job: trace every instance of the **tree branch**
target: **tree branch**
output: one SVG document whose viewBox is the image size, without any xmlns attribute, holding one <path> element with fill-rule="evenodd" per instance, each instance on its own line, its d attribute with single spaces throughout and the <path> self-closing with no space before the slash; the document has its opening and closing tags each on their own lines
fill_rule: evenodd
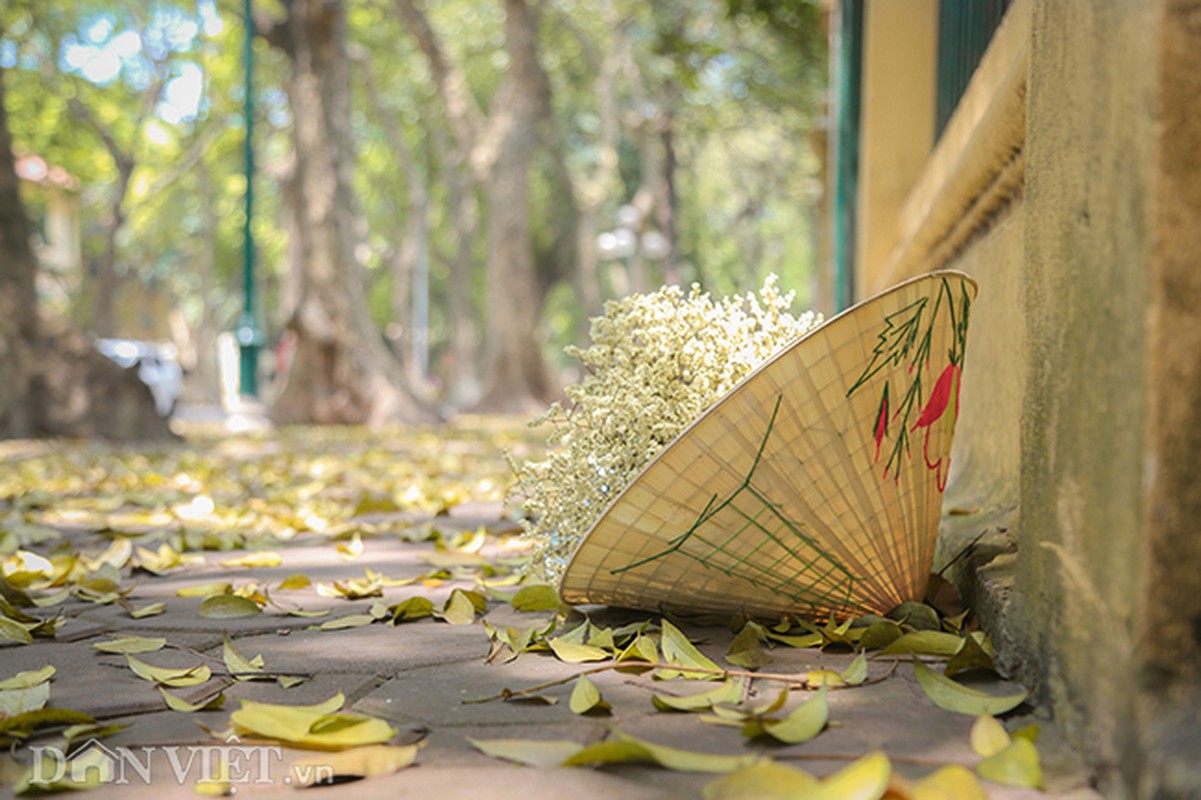
<svg viewBox="0 0 1201 800">
<path fill-rule="evenodd" d="M 482 697 L 463 699 L 461 704 L 474 704 L 525 697 L 536 694 L 546 689 L 572 682 L 581 677 L 612 670 L 645 671 L 662 671 L 709 675 L 725 680 L 733 677 L 783 683 L 792 688 L 808 691 L 817 691 L 823 688 L 830 690 L 853 690 L 881 683 L 893 677 L 899 662 L 895 660 L 891 668 L 886 674 L 869 679 L 857 684 L 846 684 L 832 685 L 823 681 L 815 681 L 810 678 L 810 671 L 795 673 L 774 673 L 737 669 L 709 668 L 698 666 L 686 666 L 661 662 L 628 660 L 613 662 L 585 669 L 574 674 L 542 683 L 519 690 L 504 689 L 498 693 Z"/>
<path fill-rule="evenodd" d="M 461 69 L 447 58 L 439 37 L 433 29 L 425 13 L 418 8 L 413 0 L 396 0 L 396 9 L 427 60 L 436 89 L 444 108 L 454 136 L 461 148 L 470 149 L 477 143 L 485 123 L 484 113 L 471 94 L 466 76 Z"/>
<path fill-rule="evenodd" d="M 425 194 L 424 181 L 418 172 L 412 150 L 408 144 L 401 126 L 395 116 L 385 107 L 368 53 L 363 48 L 353 47 L 349 53 L 351 60 L 359 69 L 371 108 L 382 127 L 397 158 L 412 192 L 414 187 L 418 188 L 423 199 Z"/>
<path fill-rule="evenodd" d="M 124 150 L 118 143 L 110 130 L 95 114 L 90 107 L 76 97 L 72 97 L 68 102 L 68 109 L 72 116 L 85 122 L 97 135 L 117 167 L 119 173 L 132 172 L 135 163 L 132 155 Z"/>
<path fill-rule="evenodd" d="M 158 178 L 146 192 L 146 197 L 153 197 L 167 188 L 196 165 L 207 151 L 209 147 L 218 136 L 225 125 L 226 120 L 211 120 L 199 136 L 195 138 L 183 156 L 175 161 L 171 168 L 159 174 Z"/>
</svg>

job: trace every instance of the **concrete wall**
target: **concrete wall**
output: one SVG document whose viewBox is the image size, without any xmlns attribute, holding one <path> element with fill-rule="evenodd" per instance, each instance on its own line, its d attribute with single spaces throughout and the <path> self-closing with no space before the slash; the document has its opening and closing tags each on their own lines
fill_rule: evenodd
<svg viewBox="0 0 1201 800">
<path fill-rule="evenodd" d="M 1137 779 L 1125 754 L 1137 752 L 1137 729 L 1134 723 L 1135 626 L 1143 559 L 1139 548 L 1147 410 L 1145 355 L 1148 287 L 1148 209 L 1153 150 L 1152 97 L 1155 41 L 1151 3 L 1072 3 L 1038 0 L 1033 7 L 1027 142 L 1026 326 L 1031 348 L 1022 433 L 1021 538 L 1014 595 L 1015 629 L 1026 633 L 1031 663 L 1060 723 L 1113 790 Z"/>
<path fill-rule="evenodd" d="M 940 142 L 905 205 L 917 212 L 901 223 L 917 233 L 902 239 L 877 281 L 894 282 L 917 272 L 944 267 L 962 268 L 981 283 L 969 337 L 961 410 L 946 504 L 945 559 L 969 536 L 990 533 L 980 575 L 982 610 L 1008 664 L 1051 705 L 1058 723 L 1090 762 L 1106 795 L 1117 798 L 1201 798 L 1201 0 L 1016 0 L 1010 14 L 1023 20 L 996 38 L 1010 40 L 987 55 L 964 101 L 996 109 L 956 120 L 964 145 Z"/>
<path fill-rule="evenodd" d="M 1014 602 L 1018 627 L 1029 630 L 1028 653 L 1045 655 L 1035 663 L 1061 724 L 1085 751 L 1114 796 L 1180 797 L 1201 795 L 1201 731 L 1198 681 L 1201 676 L 1201 489 L 1198 482 L 1201 398 L 1201 164 L 1201 2 L 1172 0 L 1153 3 L 1065 3 L 1043 0 L 1034 6 L 1028 127 L 1027 330 L 1032 349 L 1022 435 L 1021 530 Z"/>
<path fill-rule="evenodd" d="M 1201 37 L 1201 0 L 1178 0 L 1166 3 L 1158 23 L 1160 43 L 1154 117 L 1158 138 L 1154 164 L 1151 231 L 1150 304 L 1148 319 L 1148 427 L 1142 548 L 1146 564 L 1136 646 L 1141 657 L 1140 685 L 1152 687 L 1151 696 L 1138 709 L 1146 763 L 1140 786 L 1143 796 L 1201 796 L 1201 566 L 1201 224 Z"/>
<path fill-rule="evenodd" d="M 1201 795 L 1199 675 L 1201 668 L 1201 494 L 1198 481 L 1201 413 L 1201 241 L 1197 233 L 1201 207 L 1201 2 L 1073 3 L 1038 0 L 1032 4 L 1024 189 L 1024 255 L 1020 273 L 1008 279 L 1022 286 L 1025 376 L 1021 406 L 1016 559 L 1010 618 L 1002 623 L 1029 680 L 1051 704 L 1059 724 L 1092 764 L 1102 787 L 1113 797 L 1193 797 Z M 974 342 L 1010 334 L 1008 329 L 977 316 Z M 963 451 L 968 454 L 989 440 L 971 423 L 963 427 Z M 988 261 L 987 270 L 1008 268 L 982 251 L 962 259 Z M 1003 393 L 1010 387 L 1003 373 L 985 378 Z M 980 364 L 981 347 L 968 356 Z"/>
</svg>

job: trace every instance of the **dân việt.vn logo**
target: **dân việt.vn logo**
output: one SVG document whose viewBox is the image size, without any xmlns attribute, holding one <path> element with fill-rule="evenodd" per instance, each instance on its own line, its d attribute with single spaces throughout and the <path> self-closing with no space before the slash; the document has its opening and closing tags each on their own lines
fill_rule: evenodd
<svg viewBox="0 0 1201 800">
<path fill-rule="evenodd" d="M 289 770 L 283 770 L 283 750 L 280 746 L 248 745 L 233 735 L 222 744 L 208 745 L 178 745 L 110 746 L 91 738 L 69 753 L 53 746 L 31 747 L 32 761 L 26 782 L 30 788 L 51 789 L 110 785 L 214 783 L 228 787 L 227 793 L 236 793 L 238 786 L 257 784 L 313 785 L 332 782 L 335 773 L 332 766 L 308 763 L 295 765 Z"/>
</svg>

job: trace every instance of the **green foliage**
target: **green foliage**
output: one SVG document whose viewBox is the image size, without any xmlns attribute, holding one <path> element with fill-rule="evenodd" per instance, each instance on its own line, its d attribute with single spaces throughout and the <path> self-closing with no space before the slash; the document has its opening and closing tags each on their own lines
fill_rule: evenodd
<svg viewBox="0 0 1201 800">
<path fill-rule="evenodd" d="M 759 285 L 768 272 L 780 273 L 786 287 L 804 291 L 813 262 L 811 213 L 817 168 L 808 142 L 824 87 L 824 35 L 817 4 L 803 0 L 671 0 L 649 4 L 623 0 L 554 0 L 541 5 L 540 60 L 551 81 L 554 120 L 541 139 L 530 182 L 533 242 L 540 283 L 530 314 L 551 298 L 543 319 L 549 355 L 574 342 L 583 328 L 576 276 L 578 210 L 584 191 L 600 191 L 599 230 L 614 227 L 618 209 L 658 181 L 666 136 L 675 152 L 676 275 L 726 294 Z M 16 146 L 68 171 L 77 180 L 84 265 L 101 255 L 118 171 L 96 125 L 135 167 L 121 210 L 126 218 L 117 241 L 117 271 L 126 284 L 151 286 L 171 300 L 193 331 L 206 319 L 229 330 L 240 310 L 243 209 L 243 24 L 240 4 L 227 0 L 154 0 L 116 4 L 99 0 L 11 0 L 0 7 L 0 67 L 5 68 L 10 120 Z M 361 244 L 356 253 L 368 277 L 368 306 L 380 329 L 393 322 L 391 256 L 403 246 L 413 187 L 388 134 L 396 125 L 428 192 L 423 211 L 430 224 L 430 342 L 435 351 L 449 347 L 450 264 L 457 249 L 448 180 L 454 156 L 428 62 L 389 1 L 348 3 L 347 29 L 352 57 L 354 176 Z M 288 257 L 286 184 L 291 152 L 288 55 L 264 35 L 285 16 L 282 2 L 256 3 L 262 35 L 255 42 L 256 247 L 270 340 L 282 322 Z M 450 1 L 424 4 L 432 26 L 467 80 L 469 96 L 486 115 L 495 108 L 508 75 L 501 2 Z M 487 301 L 481 272 L 487 243 L 477 234 L 468 297 L 472 324 L 483 318 Z M 607 160 L 606 107 L 612 110 L 617 158 L 615 181 L 585 187 Z M 620 291 L 620 262 L 605 263 L 601 287 L 606 298 Z M 64 280 L 71 303 L 87 293 L 85 273 Z M 597 78 L 607 57 L 612 75 L 607 96 L 599 96 Z M 370 68 L 380 102 L 373 103 L 357 73 Z M 27 200 L 38 218 L 47 214 L 46 197 L 27 191 Z M 667 275 L 652 263 L 652 285 Z M 654 208 L 652 227 L 665 211 Z"/>
</svg>

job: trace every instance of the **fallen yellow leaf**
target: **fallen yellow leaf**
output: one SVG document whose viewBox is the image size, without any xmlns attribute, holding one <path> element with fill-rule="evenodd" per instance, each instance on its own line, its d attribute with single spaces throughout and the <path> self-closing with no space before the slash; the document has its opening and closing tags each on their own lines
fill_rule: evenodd
<svg viewBox="0 0 1201 800">
<path fill-rule="evenodd" d="M 234 648 L 229 638 L 225 637 L 223 643 L 223 660 L 228 671 L 235 677 L 242 680 L 252 677 L 254 673 L 261 673 L 264 663 L 263 656 L 257 655 L 251 659 L 247 660 Z"/>
<path fill-rule="evenodd" d="M 605 660 L 610 657 L 609 653 L 598 647 L 567 641 L 560 637 L 549 640 L 548 644 L 552 651 L 559 660 L 569 663 L 579 663 Z"/>
<path fill-rule="evenodd" d="M 36 711 L 45 707 L 50 697 L 50 685 L 47 681 L 33 685 L 19 688 L 0 690 L 0 718 L 8 718 L 24 713 Z"/>
<path fill-rule="evenodd" d="M 815 696 L 793 711 L 786 717 L 776 722 L 762 720 L 762 728 L 765 733 L 778 741 L 788 744 L 799 744 L 812 740 L 825 728 L 828 718 L 827 688 L 823 687 Z"/>
<path fill-rule="evenodd" d="M 744 682 L 740 680 L 727 680 L 715 688 L 700 693 L 683 696 L 666 695 L 657 693 L 652 695 L 652 701 L 655 707 L 661 711 L 707 711 L 719 704 L 737 704 L 742 698 L 744 687 Z"/>
<path fill-rule="evenodd" d="M 263 611 L 257 602 L 248 598 L 230 594 L 217 594 L 205 598 L 201 603 L 198 612 L 201 617 L 211 619 L 232 619 L 259 615 Z"/>
<path fill-rule="evenodd" d="M 222 560 L 218 564 L 226 568 L 267 568 L 279 566 L 282 562 L 282 557 L 279 553 L 271 551 L 260 551 Z"/>
<path fill-rule="evenodd" d="M 764 760 L 753 765 L 736 770 L 705 785 L 703 792 L 703 800 L 792 800 L 816 784 L 817 780 L 804 771 L 769 760 Z"/>
<path fill-rule="evenodd" d="M 973 750 L 983 758 L 991 757 L 1005 750 L 1009 745 L 1011 740 L 1010 736 L 1002 724 L 989 714 L 983 712 L 975 721 L 971 730 L 970 739 Z"/>
<path fill-rule="evenodd" d="M 945 710 L 976 716 L 985 713 L 993 715 L 1005 713 L 1015 708 L 1025 700 L 1029 693 L 1025 691 L 1010 695 L 992 695 L 960 684 L 926 667 L 920 662 L 915 662 L 914 666 L 919 684 L 934 703 Z"/>
<path fill-rule="evenodd" d="M 242 700 L 242 707 L 231 715 L 231 721 L 239 732 L 277 740 L 303 748 L 337 750 L 358 746 L 385 742 L 396 734 L 396 730 L 382 720 L 354 712 L 338 712 L 345 700 L 340 693 L 324 703 L 310 706 L 279 705 Z"/>
<path fill-rule="evenodd" d="M 675 771 L 721 773 L 730 772 L 753 764 L 759 759 L 758 755 L 751 754 L 740 756 L 714 754 L 680 749 L 656 744 L 617 731 L 618 738 L 605 741 L 586 747 L 563 761 L 563 766 L 573 766 L 616 763 L 651 763 Z"/>
<path fill-rule="evenodd" d="M 595 685 L 585 674 L 577 679 L 570 697 L 569 706 L 571 711 L 579 716 L 594 711 L 608 711 L 610 707 L 608 703 L 604 701 L 600 692 Z"/>
<path fill-rule="evenodd" d="M 48 664 L 41 669 L 34 671 L 22 671 L 10 678 L 0 681 L 0 690 L 26 689 L 48 681 L 56 673 L 56 668 Z"/>
<path fill-rule="evenodd" d="M 180 597 L 207 597 L 215 595 L 226 594 L 232 590 L 232 585 L 227 582 L 222 582 L 218 581 L 194 586 L 180 588 L 176 591 L 176 595 Z"/>
<path fill-rule="evenodd" d="M 1034 744 L 1026 738 L 1015 738 L 1006 749 L 980 762 L 977 766 L 977 772 L 983 778 L 1001 784 L 1019 787 L 1041 789 L 1043 785 L 1043 773 L 1038 752 Z"/>
<path fill-rule="evenodd" d="M 913 785 L 913 800 L 987 800 L 987 795 L 977 779 L 970 770 L 960 765 L 949 765 L 934 772 Z"/>
<path fill-rule="evenodd" d="M 491 757 L 529 766 L 547 768 L 561 765 L 569 758 L 584 749 L 584 745 L 573 741 L 561 740 L 495 739 L 489 740 L 468 738 L 468 741 L 479 751 Z"/>
<path fill-rule="evenodd" d="M 302 574 L 292 574 L 279 583 L 278 589 L 283 590 L 289 590 L 300 589 L 309 587 L 312 583 L 311 579 L 307 576 Z"/>
<path fill-rule="evenodd" d="M 161 614 L 165 612 L 167 606 L 162 602 L 155 602 L 139 608 L 132 607 L 128 609 L 131 618 L 140 619 Z"/>
<path fill-rule="evenodd" d="M 121 654 L 138 653 L 158 651 L 164 647 L 167 639 L 156 637 L 143 637 L 131 636 L 116 638 L 101 642 L 93 643 L 91 647 L 101 652 Z"/>
<path fill-rule="evenodd" d="M 825 669 L 813 670 L 806 673 L 806 683 L 810 686 L 820 687 L 845 685 L 845 681 L 840 673 Z"/>
<path fill-rule="evenodd" d="M 559 599 L 557 590 L 551 585 L 535 585 L 525 586 L 516 593 L 511 600 L 511 604 L 516 611 L 535 611 L 558 610 L 562 605 Z"/>
<path fill-rule="evenodd" d="M 214 696 L 197 703 L 191 703 L 168 692 L 160 685 L 159 690 L 168 706 L 172 710 L 189 713 L 205 710 L 215 710 L 221 708 L 225 701 L 224 693 L 219 692 Z"/>
<path fill-rule="evenodd" d="M 882 752 L 873 752 L 826 778 L 812 788 L 797 795 L 797 800 L 880 800 L 888 788 L 892 769 L 888 759 Z"/>
<path fill-rule="evenodd" d="M 205 682 L 211 678 L 211 669 L 206 665 L 202 664 L 189 668 L 184 669 L 157 667 L 140 660 L 131 655 L 126 654 L 127 661 L 132 671 L 143 679 L 167 686 L 178 688 L 197 685 Z"/>
<path fill-rule="evenodd" d="M 707 680 L 721 680 L 723 676 L 717 664 L 702 654 L 675 625 L 666 619 L 661 619 L 661 645 L 664 661 L 675 666 L 706 669 L 706 673 L 686 670 L 674 671 L 662 671 L 655 676 L 662 679 L 669 679 L 677 676 L 694 679 Z"/>
</svg>

